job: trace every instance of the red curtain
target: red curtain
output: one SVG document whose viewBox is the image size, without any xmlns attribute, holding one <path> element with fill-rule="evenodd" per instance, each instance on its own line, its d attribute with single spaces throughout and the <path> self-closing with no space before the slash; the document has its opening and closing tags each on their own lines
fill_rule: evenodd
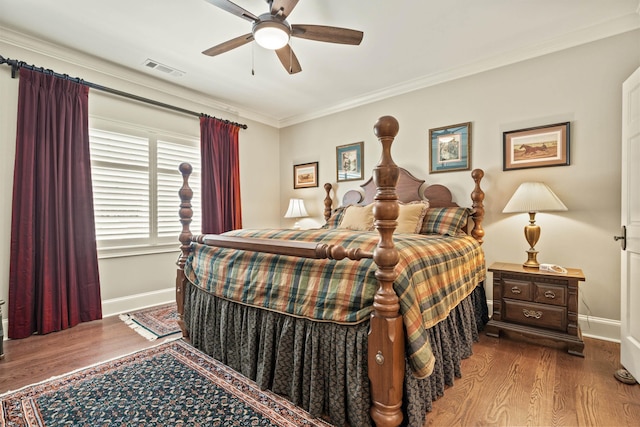
<svg viewBox="0 0 640 427">
<path fill-rule="evenodd" d="M 102 318 L 93 207 L 88 128 L 88 87 L 74 82 L 22 68 L 20 72 L 16 148 L 13 191 L 9 296 L 9 322 L 8 337 L 13 338 L 24 338 L 36 332 L 43 334 L 67 328 L 83 322 Z"/>
<path fill-rule="evenodd" d="M 236 229 L 242 228 L 240 193 L 238 127 L 234 125 L 215 118 L 203 116 L 200 120 L 201 136 L 201 152 L 202 232 L 217 234 Z"/>
</svg>

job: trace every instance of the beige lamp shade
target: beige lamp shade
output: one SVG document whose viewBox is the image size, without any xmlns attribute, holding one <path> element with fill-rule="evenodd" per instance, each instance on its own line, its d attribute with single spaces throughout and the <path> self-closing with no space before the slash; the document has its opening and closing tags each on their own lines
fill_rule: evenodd
<svg viewBox="0 0 640 427">
<path fill-rule="evenodd" d="M 527 250 L 528 258 L 523 266 L 533 268 L 539 268 L 537 257 L 538 251 L 534 248 L 540 237 L 540 227 L 535 224 L 535 216 L 536 212 L 549 211 L 567 211 L 568 209 L 564 204 L 547 185 L 541 182 L 524 182 L 517 189 L 503 210 L 503 213 L 513 213 L 528 212 L 529 216 L 529 223 L 524 229 L 525 238 L 531 247 Z"/>
<path fill-rule="evenodd" d="M 297 220 L 298 218 L 307 217 L 308 215 L 302 199 L 291 198 L 289 204 L 289 205 L 284 217 L 287 218 L 295 218 L 296 220 L 294 225 L 294 229 L 299 229 L 300 226 Z"/>
<path fill-rule="evenodd" d="M 503 213 L 530 212 L 559 211 L 567 211 L 568 209 L 564 204 L 548 186 L 541 182 L 524 182 L 519 186 L 503 210 Z"/>
</svg>

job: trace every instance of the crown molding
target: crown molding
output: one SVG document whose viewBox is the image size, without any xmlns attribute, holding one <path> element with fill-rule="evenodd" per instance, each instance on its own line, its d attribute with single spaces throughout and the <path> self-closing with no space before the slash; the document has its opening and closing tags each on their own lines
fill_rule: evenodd
<svg viewBox="0 0 640 427">
<path fill-rule="evenodd" d="M 0 41 L 17 48 L 82 68 L 147 89 L 171 96 L 190 105 L 195 103 L 207 108 L 212 108 L 220 113 L 211 115 L 221 116 L 225 119 L 236 121 L 247 119 L 262 123 L 276 128 L 280 125 L 276 119 L 248 110 L 222 102 L 208 96 L 204 96 L 200 93 L 137 71 L 127 68 L 92 55 L 90 55 L 37 38 L 6 27 L 0 26 Z M 10 58 L 12 59 L 25 60 L 22 58 Z M 42 66 L 42 64 L 33 64 L 37 66 Z M 101 82 L 92 82 L 97 84 Z"/>
<path fill-rule="evenodd" d="M 360 96 L 312 113 L 293 116 L 280 120 L 280 127 L 285 127 L 337 113 L 392 97 L 422 89 L 483 72 L 520 62 L 624 33 L 640 29 L 640 0 L 636 13 L 631 14 L 594 26 L 570 33 L 524 49 L 518 49 L 480 61 L 440 73 L 425 76 L 385 88 Z"/>
</svg>

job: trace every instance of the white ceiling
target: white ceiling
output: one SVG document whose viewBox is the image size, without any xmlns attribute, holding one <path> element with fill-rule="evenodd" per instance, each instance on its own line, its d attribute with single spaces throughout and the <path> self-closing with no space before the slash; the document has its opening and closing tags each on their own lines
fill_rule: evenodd
<svg viewBox="0 0 640 427">
<path fill-rule="evenodd" d="M 293 38 L 291 43 L 304 71 L 293 75 L 287 73 L 275 55 L 251 43 L 215 57 L 204 56 L 202 50 L 251 31 L 251 23 L 222 10 L 203 0 L 0 0 L 0 26 L 21 33 L 90 54 L 210 96 L 238 115 L 278 126 L 283 126 L 389 96 L 613 35 L 640 27 L 640 0 L 301 0 L 288 18 L 289 23 L 338 26 L 364 31 L 364 38 L 360 46 L 347 46 Z M 183 77 L 172 77 L 144 67 L 143 62 L 149 58 L 184 72 Z M 258 15 L 269 10 L 265 0 L 235 0 L 236 4 Z"/>
</svg>

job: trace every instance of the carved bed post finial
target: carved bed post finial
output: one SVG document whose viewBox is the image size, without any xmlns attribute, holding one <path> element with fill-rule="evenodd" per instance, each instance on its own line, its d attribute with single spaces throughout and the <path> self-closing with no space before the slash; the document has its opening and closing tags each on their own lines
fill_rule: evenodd
<svg viewBox="0 0 640 427">
<path fill-rule="evenodd" d="M 324 187 L 326 194 L 324 201 L 324 215 L 325 221 L 328 221 L 331 215 L 333 202 L 331 197 L 330 194 L 332 188 L 332 184 L 328 183 L 324 183 Z"/>
<path fill-rule="evenodd" d="M 176 300 L 179 317 L 178 323 L 182 331 L 183 337 L 188 338 L 188 334 L 184 320 L 184 301 L 185 281 L 184 268 L 186 261 L 191 249 L 191 244 L 192 234 L 190 229 L 193 213 L 191 201 L 193 196 L 193 192 L 188 184 L 189 177 L 193 170 L 192 166 L 188 163 L 181 163 L 178 168 L 183 177 L 183 184 L 178 193 L 181 200 L 179 213 L 182 230 L 179 237 L 181 253 L 177 261 L 176 292 Z"/>
<path fill-rule="evenodd" d="M 372 399 L 371 416 L 377 426 L 399 426 L 404 418 L 401 411 L 405 363 L 403 319 L 399 312 L 400 307 L 398 298 L 393 287 L 394 282 L 398 275 L 395 268 L 399 260 L 399 255 L 393 241 L 393 233 L 396 227 L 399 209 L 396 187 L 400 170 L 391 157 L 391 145 L 399 130 L 399 125 L 396 119 L 390 116 L 384 116 L 379 119 L 374 127 L 374 132 L 382 145 L 382 157 L 373 172 L 373 178 L 377 188 L 374 200 L 374 224 L 380 235 L 380 239 L 373 256 L 378 269 L 375 274 L 380 284 L 374 299 L 368 343 L 368 370 L 371 383 Z"/>
<path fill-rule="evenodd" d="M 473 213 L 472 215 L 474 226 L 470 234 L 481 244 L 483 243 L 483 239 L 485 232 L 482 226 L 483 217 L 485 212 L 483 202 L 485 195 L 479 184 L 484 176 L 484 171 L 481 169 L 474 169 L 471 174 L 472 177 L 475 183 L 475 187 L 471 194 Z"/>
</svg>

